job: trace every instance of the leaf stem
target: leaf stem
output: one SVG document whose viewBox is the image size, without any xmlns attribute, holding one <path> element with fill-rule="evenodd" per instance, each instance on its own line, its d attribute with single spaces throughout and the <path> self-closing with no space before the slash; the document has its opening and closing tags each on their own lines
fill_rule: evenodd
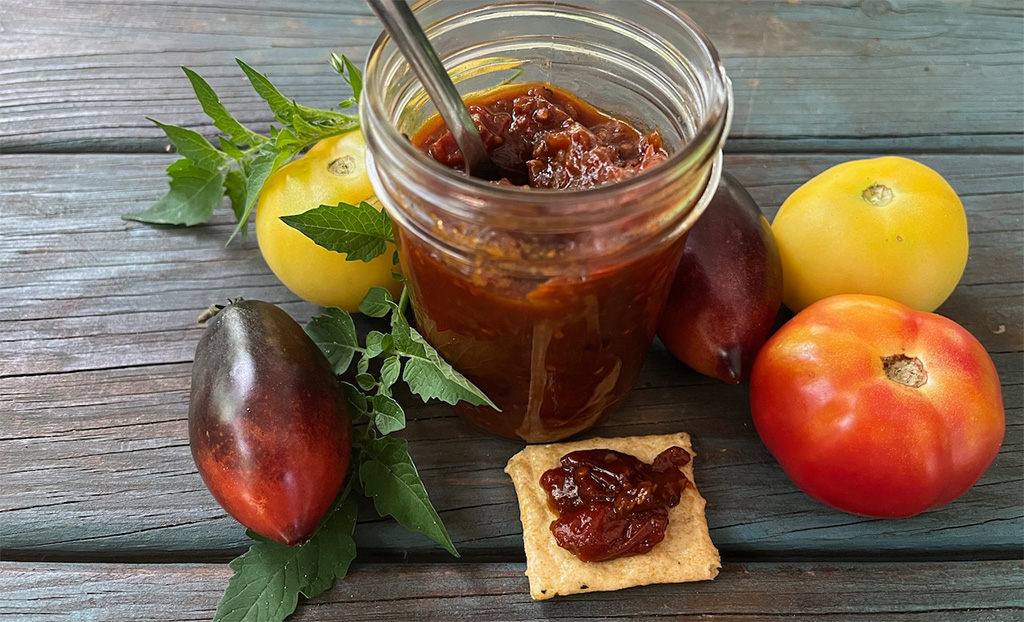
<svg viewBox="0 0 1024 622">
<path fill-rule="evenodd" d="M 409 304 L 409 291 L 407 285 L 403 285 L 403 287 L 398 304 L 398 312 L 403 315 L 404 315 Z"/>
</svg>

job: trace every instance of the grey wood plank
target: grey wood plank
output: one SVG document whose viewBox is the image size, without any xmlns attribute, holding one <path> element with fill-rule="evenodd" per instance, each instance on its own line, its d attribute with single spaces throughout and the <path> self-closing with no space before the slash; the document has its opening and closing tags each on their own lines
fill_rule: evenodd
<svg viewBox="0 0 1024 622">
<path fill-rule="evenodd" d="M 791 2 L 769 0 L 674 1 L 703 27 L 719 48 L 735 85 L 736 109 L 730 151 L 954 151 L 1020 153 L 1024 146 L 1024 39 L 1024 11 L 1017 0 L 954 2 L 939 0 L 818 0 Z M 331 51 L 345 52 L 361 63 L 379 29 L 361 0 L 305 2 L 301 7 L 277 0 L 255 6 L 236 0 L 163 2 L 154 0 L 135 2 L 37 0 L 0 5 L 5 45 L 0 50 L 0 152 L 159 151 L 167 144 L 160 131 L 143 118 L 148 115 L 213 134 L 179 68 L 188 65 L 207 77 L 239 119 L 263 129 L 272 119 L 233 63 L 236 56 L 265 72 L 291 96 L 316 107 L 331 106 L 346 96 L 346 88 L 325 63 Z"/>
<path fill-rule="evenodd" d="M 0 433 L 0 554 L 22 558 L 231 556 L 246 546 L 242 530 L 219 510 L 197 476 L 187 448 L 185 421 L 191 360 L 200 329 L 193 322 L 198 311 L 212 302 L 237 294 L 278 302 L 302 321 L 316 311 L 277 285 L 252 243 L 224 248 L 229 220 L 186 230 L 148 227 L 116 218 L 160 196 L 165 155 L 0 156 L 0 185 L 6 229 L 0 240 L 0 403 L 5 425 Z M 796 490 L 761 446 L 750 423 L 746 389 L 722 385 L 692 373 L 656 345 L 635 391 L 620 411 L 593 433 L 615 436 L 687 430 L 696 437 L 698 482 L 709 500 L 708 514 L 717 544 L 738 558 L 839 555 L 856 558 L 885 552 L 902 558 L 924 554 L 1005 556 L 1020 549 L 1024 532 L 1024 436 L 1022 383 L 1024 250 L 1021 211 L 1024 181 L 1018 158 L 1010 156 L 931 156 L 922 159 L 947 176 L 967 204 L 974 247 L 964 281 L 941 311 L 969 328 L 993 354 L 1002 377 L 1009 424 L 1004 450 L 982 482 L 953 505 L 906 521 L 879 521 L 848 516 L 822 507 Z M 439 510 L 465 555 L 517 559 L 523 554 L 513 492 L 501 468 L 519 444 L 483 436 L 459 421 L 445 404 L 409 407 L 411 448 Z M 845 156 L 730 155 L 727 164 L 771 215 L 794 187 Z M 357 535 L 359 545 L 380 555 L 443 556 L 431 542 L 367 513 Z"/>
<path fill-rule="evenodd" d="M 1019 561 L 991 562 L 830 564 L 824 563 L 769 563 L 725 564 L 720 575 L 711 582 L 647 586 L 616 592 L 587 594 L 536 602 L 529 599 L 523 564 L 488 564 L 470 563 L 386 565 L 356 563 L 345 580 L 317 598 L 301 602 L 293 618 L 294 622 L 356 619 L 426 621 L 471 618 L 478 620 L 707 620 L 715 622 L 758 620 L 769 622 L 802 618 L 835 622 L 873 620 L 904 622 L 967 620 L 974 622 L 1007 622 L 1020 620 L 1024 607 L 1021 589 L 1024 567 Z M 225 565 L 189 564 L 152 565 L 0 563 L 0 615 L 29 622 L 84 616 L 97 621 L 148 620 L 209 620 L 231 572 Z"/>
</svg>

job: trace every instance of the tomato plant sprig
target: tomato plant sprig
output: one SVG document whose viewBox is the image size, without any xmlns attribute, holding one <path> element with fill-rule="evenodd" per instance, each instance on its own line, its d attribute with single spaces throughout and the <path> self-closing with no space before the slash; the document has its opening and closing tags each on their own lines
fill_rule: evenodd
<svg viewBox="0 0 1024 622">
<path fill-rule="evenodd" d="M 246 231 L 250 214 L 268 177 L 308 146 L 322 139 L 359 129 L 358 116 L 339 111 L 359 103 L 362 84 L 362 75 L 347 57 L 332 54 L 331 65 L 353 89 L 353 96 L 338 104 L 339 110 L 322 110 L 300 105 L 280 92 L 267 77 L 240 60 L 236 60 L 256 92 L 268 105 L 282 127 L 270 126 L 269 136 L 258 133 L 246 127 L 230 114 L 208 82 L 191 69 L 183 68 L 204 111 L 222 133 L 216 146 L 193 130 L 150 119 L 163 130 L 181 157 L 166 168 L 170 179 L 168 192 L 147 210 L 122 215 L 123 219 L 155 224 L 191 226 L 208 222 L 215 210 L 227 196 L 238 223 L 229 240 Z"/>
</svg>

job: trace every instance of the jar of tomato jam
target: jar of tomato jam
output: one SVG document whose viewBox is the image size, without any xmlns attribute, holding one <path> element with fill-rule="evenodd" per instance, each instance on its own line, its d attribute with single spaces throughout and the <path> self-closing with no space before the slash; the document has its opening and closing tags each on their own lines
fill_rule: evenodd
<svg viewBox="0 0 1024 622">
<path fill-rule="evenodd" d="M 713 45 L 684 14 L 658 0 L 480 2 L 457 0 L 427 0 L 413 8 L 463 96 L 469 101 L 495 99 L 491 94 L 518 84 L 535 85 L 534 92 L 564 94 L 569 102 L 624 121 L 641 132 L 639 145 L 612 145 L 612 151 L 646 149 L 654 136 L 665 153 L 654 166 L 638 165 L 626 175 L 607 175 L 614 181 L 583 188 L 572 182 L 559 189 L 525 188 L 470 177 L 430 156 L 419 138 L 437 123 L 435 110 L 402 55 L 386 35 L 374 44 L 365 67 L 361 112 L 373 188 L 392 219 L 417 327 L 444 358 L 488 395 L 501 410 L 460 404 L 456 410 L 469 422 L 491 433 L 532 442 L 550 442 L 592 427 L 621 402 L 637 378 L 652 340 L 686 236 L 717 188 L 731 108 L 731 87 Z"/>
</svg>

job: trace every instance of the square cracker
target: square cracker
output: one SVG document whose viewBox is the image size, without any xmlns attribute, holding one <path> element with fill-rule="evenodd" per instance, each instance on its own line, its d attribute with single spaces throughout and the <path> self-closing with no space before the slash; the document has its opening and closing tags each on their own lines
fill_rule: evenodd
<svg viewBox="0 0 1024 622">
<path fill-rule="evenodd" d="M 537 600 L 575 593 L 616 590 L 640 585 L 708 580 L 716 576 L 720 567 L 719 553 L 711 541 L 705 516 L 705 501 L 696 488 L 691 460 L 682 470 L 693 485 L 686 487 L 677 506 L 669 510 L 669 522 L 664 540 L 644 554 L 599 562 L 584 562 L 557 544 L 550 530 L 550 523 L 558 517 L 547 503 L 547 493 L 540 485 L 540 478 L 545 471 L 559 466 L 561 457 L 570 451 L 593 449 L 610 449 L 633 455 L 649 464 L 664 450 L 674 445 L 682 447 L 694 457 L 689 434 L 680 433 L 667 435 L 617 438 L 596 438 L 576 442 L 528 446 L 510 459 L 504 471 L 512 477 L 519 501 L 531 597 Z"/>
</svg>

